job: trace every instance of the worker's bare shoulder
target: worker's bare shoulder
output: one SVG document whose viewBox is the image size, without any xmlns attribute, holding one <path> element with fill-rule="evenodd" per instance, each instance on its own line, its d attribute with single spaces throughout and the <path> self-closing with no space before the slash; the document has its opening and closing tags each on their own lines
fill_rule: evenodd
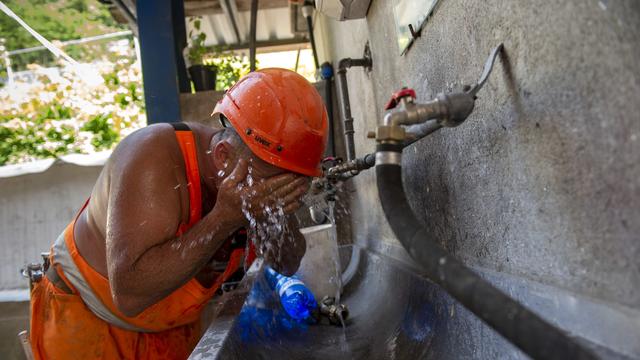
<svg viewBox="0 0 640 360">
<path fill-rule="evenodd" d="M 116 177 L 125 176 L 129 177 L 134 174 L 145 177 L 145 173 L 151 172 L 156 174 L 166 172 L 167 169 L 175 167 L 176 163 L 180 161 L 179 147 L 175 137 L 173 128 L 168 124 L 151 125 L 136 131 L 128 136 L 120 142 L 113 152 L 107 164 L 112 180 Z M 155 179 L 161 181 L 162 177 Z"/>
<path fill-rule="evenodd" d="M 124 200 L 123 206 L 136 207 L 131 204 L 135 201 L 164 206 L 168 209 L 175 207 L 180 208 L 180 197 L 185 194 L 180 191 L 172 191 L 176 185 L 184 180 L 184 162 L 172 127 L 167 124 L 157 124 L 141 129 L 129 135 L 117 146 L 108 162 L 108 175 L 110 179 L 109 198 L 122 196 Z"/>
<path fill-rule="evenodd" d="M 127 136 L 115 149 L 107 164 L 110 181 L 108 195 L 109 213 L 112 217 L 110 231 L 115 234 L 119 233 L 119 229 L 138 229 L 133 223 L 144 221 L 148 225 L 143 229 L 149 234 L 157 232 L 156 236 L 150 236 L 149 239 L 140 243 L 153 243 L 163 240 L 165 235 L 164 227 L 175 227 L 170 231 L 174 231 L 181 218 L 182 208 L 181 198 L 189 195 L 175 188 L 176 184 L 184 181 L 184 164 L 173 128 L 167 124 L 158 124 L 141 129 Z M 155 229 L 156 225 L 163 228 Z"/>
</svg>

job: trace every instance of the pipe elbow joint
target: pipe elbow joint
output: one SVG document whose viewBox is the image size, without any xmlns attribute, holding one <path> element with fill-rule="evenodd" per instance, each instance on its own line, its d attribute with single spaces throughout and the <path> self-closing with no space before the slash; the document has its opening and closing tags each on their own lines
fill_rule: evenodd
<svg viewBox="0 0 640 360">
<path fill-rule="evenodd" d="M 346 72 L 347 69 L 351 67 L 352 58 L 342 58 L 338 63 L 338 71 L 339 73 L 343 73 Z"/>
<path fill-rule="evenodd" d="M 437 100 L 443 104 L 446 110 L 446 114 L 441 121 L 441 125 L 447 127 L 456 127 L 463 123 L 474 110 L 475 102 L 474 96 L 468 93 L 460 92 L 462 93 L 442 94 L 438 95 Z"/>
<path fill-rule="evenodd" d="M 370 58 L 366 57 L 364 58 L 360 58 L 356 59 L 350 58 L 345 58 L 341 59 L 338 63 L 338 72 L 346 72 L 347 69 L 355 66 L 366 67 L 368 67 L 367 68 L 372 66 L 372 62 Z"/>
</svg>

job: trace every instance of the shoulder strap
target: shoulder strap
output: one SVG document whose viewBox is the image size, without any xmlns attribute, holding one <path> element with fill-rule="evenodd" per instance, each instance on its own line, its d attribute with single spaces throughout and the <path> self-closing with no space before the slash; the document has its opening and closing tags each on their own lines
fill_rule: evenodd
<svg viewBox="0 0 640 360">
<path fill-rule="evenodd" d="M 170 123 L 170 124 L 174 129 L 176 131 L 189 131 L 191 130 L 189 126 L 185 123 L 181 122 L 178 122 L 174 123 Z"/>
<path fill-rule="evenodd" d="M 175 130 L 175 134 L 183 156 L 185 164 L 187 179 L 187 184 L 189 192 L 189 222 L 181 224 L 178 231 L 178 235 L 182 234 L 201 219 L 202 211 L 200 177 L 197 158 L 196 143 L 193 133 L 187 125 L 183 123 L 171 123 Z"/>
</svg>

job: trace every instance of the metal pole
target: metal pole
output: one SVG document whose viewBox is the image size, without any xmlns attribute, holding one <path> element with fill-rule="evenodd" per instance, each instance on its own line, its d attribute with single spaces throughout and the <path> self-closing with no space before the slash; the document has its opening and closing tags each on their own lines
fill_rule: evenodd
<svg viewBox="0 0 640 360">
<path fill-rule="evenodd" d="M 10 59 L 9 54 L 6 47 L 6 39 L 4 38 L 0 38 L 0 51 L 2 52 L 2 56 L 4 60 L 7 73 L 7 86 L 11 87 L 13 84 L 13 73 Z"/>
<path fill-rule="evenodd" d="M 249 49 L 250 51 L 250 71 L 252 72 L 256 70 L 256 42 L 257 22 L 258 0 L 252 0 L 251 6 L 250 29 L 250 37 L 249 41 L 250 45 Z"/>
<path fill-rule="evenodd" d="M 298 71 L 300 55 L 301 51 L 301 49 L 298 49 L 297 51 L 295 65 L 294 71 L 296 72 Z"/>
<path fill-rule="evenodd" d="M 173 21 L 174 1 L 170 0 L 138 0 L 136 4 L 137 8 L 137 21 L 140 45 L 144 92 L 148 124 L 167 122 L 181 122 L 181 117 L 179 95 L 180 91 L 179 84 L 178 65 L 174 25 Z"/>
<path fill-rule="evenodd" d="M 231 27 L 233 31 L 236 38 L 236 43 L 240 44 L 243 41 L 236 18 L 236 13 L 235 13 L 231 4 L 229 0 L 221 0 L 220 4 Z"/>
<path fill-rule="evenodd" d="M 82 44 L 95 41 L 99 41 L 114 38 L 132 35 L 132 31 L 124 31 L 83 38 L 65 41 L 59 43 L 59 47 L 63 48 L 67 46 L 72 45 Z M 35 46 L 35 47 L 13 50 L 8 52 L 10 56 L 42 50 L 46 50 L 47 48 L 43 46 Z"/>
<path fill-rule="evenodd" d="M 136 57 L 137 62 L 141 64 L 141 59 L 140 44 L 138 38 L 139 37 L 133 37 L 134 46 Z"/>
<path fill-rule="evenodd" d="M 173 29 L 175 52 L 175 56 L 177 63 L 177 71 L 179 87 L 181 93 L 191 93 L 191 85 L 187 71 L 186 65 L 183 54 L 184 50 L 187 46 L 187 36 L 185 16 L 183 0 L 172 0 L 172 13 Z"/>
<path fill-rule="evenodd" d="M 112 3 L 114 5 L 118 8 L 125 18 L 131 27 L 135 35 L 138 35 L 138 30 L 137 21 L 136 14 L 135 16 L 126 4 L 124 4 L 122 0 L 113 0 Z"/>
<path fill-rule="evenodd" d="M 313 16 L 314 7 L 311 2 L 311 4 L 302 6 L 302 14 L 306 19 L 311 46 L 316 70 L 320 69 L 319 68 L 319 63 L 315 40 L 314 32 L 312 14 Z"/>
</svg>

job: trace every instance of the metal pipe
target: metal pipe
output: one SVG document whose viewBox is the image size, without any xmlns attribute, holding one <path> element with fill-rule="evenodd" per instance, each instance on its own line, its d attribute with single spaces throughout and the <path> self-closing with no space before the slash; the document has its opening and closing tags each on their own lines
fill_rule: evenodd
<svg viewBox="0 0 640 360">
<path fill-rule="evenodd" d="M 525 353 L 536 359 L 596 359 L 594 355 L 569 337 L 566 333 L 547 322 L 495 287 L 475 273 L 440 246 L 438 240 L 428 227 L 422 226 L 407 201 L 403 185 L 401 164 L 402 144 L 378 144 L 376 156 L 376 176 L 380 201 L 387 219 L 394 233 L 411 256 L 422 268 L 426 276 L 440 286 L 455 299 Z"/>
<path fill-rule="evenodd" d="M 406 138 L 404 144 L 405 147 L 408 146 L 421 139 L 442 128 L 442 124 L 436 119 L 432 120 L 429 120 L 423 123 L 408 126 L 405 128 L 406 134 Z"/>
<path fill-rule="evenodd" d="M 122 0 L 112 0 L 112 4 L 116 6 L 121 12 L 126 19 L 134 34 L 134 35 L 138 36 L 138 25 L 137 18 L 133 13 L 128 7 L 127 5 L 122 2 Z"/>
<path fill-rule="evenodd" d="M 330 150 L 332 158 L 336 156 L 335 139 L 335 128 L 333 112 L 333 82 L 334 76 L 333 69 L 330 63 L 326 62 L 321 65 L 320 71 L 321 77 L 325 82 L 325 93 L 326 105 L 329 123 L 329 132 L 328 147 Z M 297 68 L 297 60 L 296 62 L 296 70 Z M 299 56 L 299 50 L 298 53 Z"/>
<path fill-rule="evenodd" d="M 220 4 L 231 26 L 233 31 L 236 38 L 236 43 L 242 43 L 242 39 L 236 19 L 236 15 L 233 11 L 232 6 L 229 0 L 222 0 Z"/>
<path fill-rule="evenodd" d="M 340 103 L 341 114 L 344 127 L 345 145 L 347 152 L 347 160 L 350 161 L 356 159 L 354 136 L 353 120 L 351 113 L 347 79 L 346 74 L 348 68 L 356 66 L 363 67 L 371 67 L 372 63 L 371 59 L 366 57 L 358 59 L 345 58 L 339 61 L 337 74 L 336 78 L 337 82 L 338 96 Z"/>
<path fill-rule="evenodd" d="M 252 72 L 256 70 L 256 42 L 257 22 L 258 0 L 252 0 L 251 4 L 250 27 L 249 49 L 250 53 L 250 71 Z"/>
<path fill-rule="evenodd" d="M 369 169 L 375 165 L 375 153 L 371 153 L 364 156 L 364 157 L 355 159 L 332 167 L 327 170 L 327 177 L 332 178 L 342 178 L 341 174 L 348 174 L 349 177 L 357 175 L 360 171 Z"/>
<path fill-rule="evenodd" d="M 314 8 L 314 6 L 310 4 L 306 4 L 302 6 L 302 13 L 306 20 L 309 36 L 310 41 L 314 60 L 315 68 L 319 70 L 319 65 L 318 56 L 316 48 L 314 32 L 312 16 Z"/>
<path fill-rule="evenodd" d="M 59 43 L 58 46 L 61 48 L 71 45 L 81 44 L 89 42 L 97 41 L 119 37 L 128 36 L 134 34 L 129 30 L 122 31 L 106 34 L 65 41 Z M 8 51 L 8 55 L 12 56 L 14 55 L 32 52 L 37 51 L 46 50 L 47 48 L 43 46 L 37 46 L 33 47 Z"/>
<path fill-rule="evenodd" d="M 296 60 L 295 62 L 294 71 L 297 72 L 299 67 L 299 61 L 300 57 L 301 49 L 298 49 L 296 55 Z"/>
</svg>

